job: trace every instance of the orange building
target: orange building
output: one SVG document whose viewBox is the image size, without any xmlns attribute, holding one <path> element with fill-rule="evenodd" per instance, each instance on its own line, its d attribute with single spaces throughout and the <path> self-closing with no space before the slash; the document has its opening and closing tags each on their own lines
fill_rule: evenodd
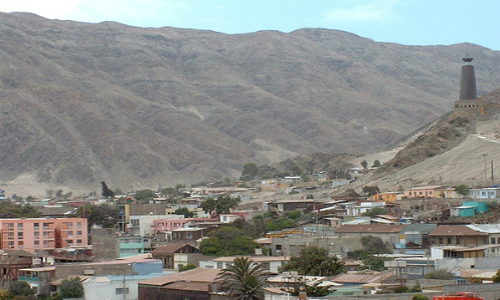
<svg viewBox="0 0 500 300">
<path fill-rule="evenodd" d="M 0 219 L 0 245 L 2 250 L 14 250 L 21 249 L 33 253 L 37 250 L 50 250 L 58 248 L 64 248 L 76 246 L 84 247 L 88 245 L 87 223 L 87 219 L 83 218 L 63 218 L 57 219 L 35 218 L 19 218 L 15 219 Z"/>
<path fill-rule="evenodd" d="M 385 193 L 379 193 L 374 195 L 369 198 L 370 201 L 381 202 L 393 202 L 398 200 L 398 197 L 399 193 L 397 192 L 387 192 Z"/>
</svg>

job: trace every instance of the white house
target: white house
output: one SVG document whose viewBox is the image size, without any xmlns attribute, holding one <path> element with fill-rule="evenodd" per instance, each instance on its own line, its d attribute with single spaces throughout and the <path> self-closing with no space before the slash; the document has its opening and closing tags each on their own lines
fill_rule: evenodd
<svg viewBox="0 0 500 300">
<path fill-rule="evenodd" d="M 500 197 L 500 188 L 481 188 L 479 189 L 469 189 L 469 197 L 475 199 L 492 199 Z"/>
</svg>

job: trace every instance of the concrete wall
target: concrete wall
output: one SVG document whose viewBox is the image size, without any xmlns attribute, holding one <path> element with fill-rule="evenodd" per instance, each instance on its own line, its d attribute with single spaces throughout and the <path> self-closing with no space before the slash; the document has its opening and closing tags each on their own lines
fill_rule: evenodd
<svg viewBox="0 0 500 300">
<path fill-rule="evenodd" d="M 53 279 L 64 279 L 71 275 L 84 275 L 84 270 L 93 270 L 95 276 L 118 275 L 123 275 L 123 269 L 125 270 L 126 274 L 130 275 L 134 273 L 133 266 L 128 264 L 126 260 L 121 264 L 105 264 L 101 265 L 95 264 L 71 264 L 59 265 L 56 267 L 55 278 Z"/>
<path fill-rule="evenodd" d="M 489 271 L 497 271 L 500 267 L 500 259 L 497 257 L 482 257 L 478 258 L 448 258 L 436 260 L 436 269 L 442 269 L 453 270 L 461 268 L 464 269 L 470 269 L 472 265 L 474 269 L 484 270 Z"/>
<path fill-rule="evenodd" d="M 111 260 L 119 258 L 120 254 L 119 249 L 119 241 L 117 237 L 114 233 L 115 230 L 110 228 L 97 228 L 92 230 L 92 253 L 95 257 L 96 260 L 100 261 L 107 260 Z"/>
<path fill-rule="evenodd" d="M 366 295 L 344 296 L 335 296 L 319 297 L 321 298 L 315 297 L 308 297 L 309 300 L 313 299 L 330 300 L 342 300 L 346 299 L 353 300 L 412 300 L 412 297 L 417 294 L 423 294 L 421 293 L 406 293 L 402 294 L 386 294 Z M 276 295 L 266 295 L 265 300 L 298 300 L 299 298 L 298 296 Z M 430 300 L 434 295 L 438 295 L 442 293 L 426 293 Z"/>
<path fill-rule="evenodd" d="M 283 255 L 288 257 L 295 255 L 299 255 L 301 250 L 309 245 L 315 245 L 327 249 L 331 255 L 341 255 L 342 257 L 346 256 L 348 252 L 363 248 L 361 243 L 359 237 L 334 237 L 309 235 L 310 236 L 303 236 L 279 238 L 273 238 L 271 244 L 272 256 L 278 256 Z M 281 252 L 277 251 L 278 245 L 281 245 Z"/>
</svg>

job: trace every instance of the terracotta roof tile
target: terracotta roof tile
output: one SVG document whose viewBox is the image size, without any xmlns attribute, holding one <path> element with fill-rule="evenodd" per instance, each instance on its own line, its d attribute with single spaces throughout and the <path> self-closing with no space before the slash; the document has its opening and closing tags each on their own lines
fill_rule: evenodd
<svg viewBox="0 0 500 300">
<path fill-rule="evenodd" d="M 193 282 L 212 283 L 221 271 L 222 270 L 217 269 L 197 268 L 190 270 L 186 271 L 169 275 L 149 279 L 139 282 L 139 284 L 144 285 L 164 286 L 176 282 L 183 282 L 181 281 L 189 282 Z"/>
</svg>

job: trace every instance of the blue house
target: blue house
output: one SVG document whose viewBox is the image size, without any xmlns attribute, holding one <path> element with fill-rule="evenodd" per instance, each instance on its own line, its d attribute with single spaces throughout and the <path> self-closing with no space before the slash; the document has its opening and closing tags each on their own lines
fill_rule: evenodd
<svg viewBox="0 0 500 300">
<path fill-rule="evenodd" d="M 479 213 L 483 213 L 488 212 L 489 208 L 488 209 L 488 204 L 485 202 L 472 201 L 470 202 L 463 202 L 462 206 L 452 208 L 451 213 L 452 216 L 466 217 L 470 217 L 474 216 Z"/>
</svg>

